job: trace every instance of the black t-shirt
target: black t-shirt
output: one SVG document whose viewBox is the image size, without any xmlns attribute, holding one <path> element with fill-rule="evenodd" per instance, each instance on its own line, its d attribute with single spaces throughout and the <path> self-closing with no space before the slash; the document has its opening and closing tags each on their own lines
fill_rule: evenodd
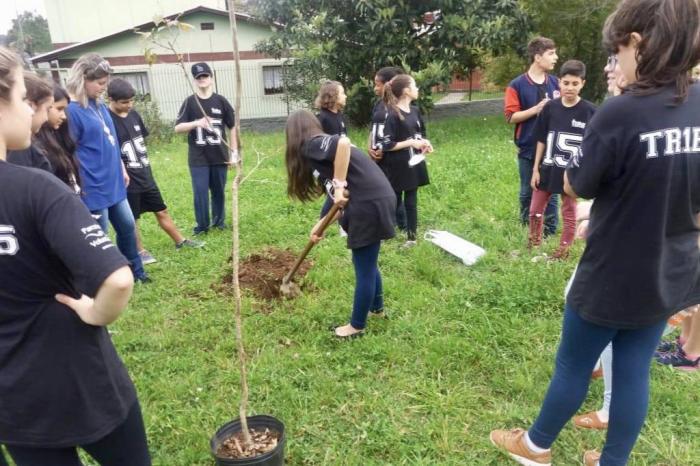
<svg viewBox="0 0 700 466">
<path fill-rule="evenodd" d="M 560 98 L 547 102 L 537 118 L 534 130 L 535 141 L 545 144 L 546 148 L 539 168 L 540 176 L 539 189 L 552 193 L 563 194 L 563 180 L 564 172 L 572 156 L 579 151 L 586 126 L 595 112 L 596 108 L 592 103 L 582 99 L 575 105 L 571 107 L 566 107 Z"/>
<path fill-rule="evenodd" d="M 74 311 L 54 299 L 56 292 L 78 297 L 82 293 L 92 297 L 111 273 L 128 263 L 100 228 L 77 196 L 54 176 L 39 170 L 0 163 L 0 183 L 4 192 L 0 199 L 0 345 L 0 443 L 40 447 L 62 447 L 91 443 L 103 437 L 123 422 L 136 399 L 135 389 L 105 327 L 92 326 L 82 322 Z"/>
<path fill-rule="evenodd" d="M 131 110 L 125 118 L 118 115 L 110 110 L 110 115 L 114 123 L 117 132 L 121 157 L 130 179 L 130 183 L 127 187 L 127 192 L 134 193 L 139 193 L 148 191 L 156 188 L 156 184 L 153 177 L 145 143 L 145 139 L 149 134 L 148 130 L 139 114 L 135 110 Z"/>
<path fill-rule="evenodd" d="M 53 171 L 50 163 L 46 157 L 33 142 L 28 149 L 13 151 L 8 151 L 6 157 L 7 162 L 9 162 L 15 165 L 38 168 L 48 172 L 53 173 Z"/>
<path fill-rule="evenodd" d="M 426 163 L 423 161 L 414 166 L 409 166 L 409 161 L 415 150 L 411 147 L 395 151 L 390 151 L 397 143 L 409 139 L 421 139 L 426 137 L 426 128 L 419 110 L 417 106 L 411 106 L 408 113 L 400 110 L 402 118 L 396 111 L 389 111 L 384 127 L 382 143 L 383 157 L 378 163 L 389 180 L 394 190 L 398 192 L 415 189 L 420 186 L 429 184 L 429 180 Z"/>
<path fill-rule="evenodd" d="M 202 118 L 203 116 L 195 100 L 198 99 L 211 122 L 212 131 L 198 127 L 190 131 L 188 135 L 188 163 L 192 166 L 223 165 L 230 161 L 230 153 L 223 141 L 228 141 L 227 131 L 234 127 L 235 121 L 233 108 L 226 98 L 214 92 L 209 98 L 203 99 L 193 95 L 188 97 L 181 106 L 176 123 L 190 122 Z"/>
<path fill-rule="evenodd" d="M 346 180 L 348 185 L 351 202 L 376 199 L 395 195 L 385 176 L 373 161 L 355 146 L 351 146 L 351 156 Z M 334 169 L 333 164 L 335 158 L 339 136 L 319 135 L 305 142 L 302 148 L 302 155 L 310 160 L 311 165 L 320 183 L 325 186 L 332 183 Z"/>
<path fill-rule="evenodd" d="M 384 135 L 384 127 L 388 114 L 385 104 L 382 100 L 378 100 L 373 107 L 371 117 L 371 139 L 372 149 L 382 149 L 382 142 Z"/>
<path fill-rule="evenodd" d="M 675 89 L 667 88 L 657 94 L 646 96 L 625 95 L 608 99 L 598 110 L 586 129 L 580 157 L 573 157 L 567 173 L 574 190 L 582 198 L 595 198 L 591 211 L 587 243 L 568 296 L 569 304 L 585 319 L 599 325 L 620 328 L 639 328 L 660 322 L 681 309 L 700 303 L 700 261 L 698 216 L 700 209 L 700 84 L 691 86 L 689 99 L 679 107 L 671 105 Z"/>
<path fill-rule="evenodd" d="M 329 110 L 322 108 L 317 116 L 324 132 L 329 135 L 347 135 L 345 118 L 342 112 L 333 113 Z"/>
</svg>

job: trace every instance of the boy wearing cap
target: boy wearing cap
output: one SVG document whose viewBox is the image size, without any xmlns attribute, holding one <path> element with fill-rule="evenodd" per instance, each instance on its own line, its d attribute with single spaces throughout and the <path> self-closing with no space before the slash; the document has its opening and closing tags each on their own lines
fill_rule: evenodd
<svg viewBox="0 0 700 466">
<path fill-rule="evenodd" d="M 237 161 L 237 143 L 234 129 L 234 110 L 227 99 L 213 91 L 212 71 L 207 63 L 197 63 L 192 66 L 191 71 L 196 83 L 196 94 L 189 96 L 183 103 L 179 111 L 175 129 L 175 133 L 188 133 L 188 163 L 190 171 L 193 191 L 196 225 L 194 229 L 194 235 L 207 233 L 210 227 L 225 230 L 225 188 L 228 168 Z M 229 140 L 226 129 L 230 136 L 230 152 L 223 141 Z M 211 192 L 211 223 L 209 212 L 209 192 Z M 205 112 L 203 116 L 197 100 Z"/>
</svg>

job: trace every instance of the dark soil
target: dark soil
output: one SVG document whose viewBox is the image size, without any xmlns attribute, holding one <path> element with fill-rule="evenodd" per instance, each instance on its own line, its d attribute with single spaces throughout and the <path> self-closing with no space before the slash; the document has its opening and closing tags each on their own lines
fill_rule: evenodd
<svg viewBox="0 0 700 466">
<path fill-rule="evenodd" d="M 243 447 L 244 444 L 242 432 L 238 432 L 223 441 L 216 453 L 217 456 L 223 458 L 236 459 L 257 457 L 272 450 L 278 445 L 279 434 L 266 428 L 264 431 L 258 431 L 250 428 L 252 443 L 247 449 Z"/>
<path fill-rule="evenodd" d="M 239 269 L 239 280 L 241 288 L 252 292 L 255 296 L 267 300 L 274 300 L 283 298 L 280 288 L 283 278 L 291 269 L 298 257 L 298 253 L 273 248 L 269 248 L 258 253 L 254 253 L 241 261 Z M 232 271 L 229 269 L 224 276 L 220 284 L 216 287 L 220 292 L 232 293 Z M 304 260 L 291 281 L 298 283 L 304 277 L 313 264 L 308 260 Z"/>
</svg>

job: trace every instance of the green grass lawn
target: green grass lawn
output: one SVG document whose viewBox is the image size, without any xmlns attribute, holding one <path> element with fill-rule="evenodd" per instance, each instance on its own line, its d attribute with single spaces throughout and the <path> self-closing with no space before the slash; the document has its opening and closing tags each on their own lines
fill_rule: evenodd
<svg viewBox="0 0 700 466">
<path fill-rule="evenodd" d="M 472 101 L 492 99 L 500 99 L 504 98 L 504 90 L 488 91 L 484 91 L 476 90 L 472 92 L 471 99 L 470 99 L 468 91 L 466 91 L 466 94 L 462 100 L 465 101 Z"/>
<path fill-rule="evenodd" d="M 526 248 L 526 231 L 517 223 L 517 168 L 510 128 L 496 117 L 446 120 L 427 125 L 436 152 L 428 158 L 432 184 L 419 192 L 419 230 L 445 229 L 483 246 L 489 253 L 477 264 L 469 268 L 425 240 L 412 250 L 401 250 L 402 238 L 384 243 L 380 259 L 390 320 L 370 322 L 366 337 L 344 343 L 332 339 L 328 326 L 348 322 L 354 283 L 350 254 L 335 228 L 310 254 L 315 264 L 305 280 L 314 289 L 295 300 L 265 304 L 246 295 L 244 302 L 252 413 L 271 414 L 284 421 L 287 431 L 287 463 L 293 465 L 500 465 L 508 462 L 490 446 L 487 435 L 492 428 L 528 426 L 535 418 L 551 374 L 561 324 L 563 289 L 575 263 L 532 263 Z M 230 233 L 209 233 L 206 249 L 177 251 L 150 215 L 142 220 L 143 240 L 159 262 L 147 267 L 155 283 L 137 287 L 127 312 L 111 329 L 116 345 L 137 385 L 155 465 L 210 465 L 209 440 L 214 430 L 238 414 L 239 376 L 236 366 L 232 302 L 211 288 L 224 275 L 231 246 Z M 322 201 L 303 206 L 286 198 L 282 133 L 260 135 L 244 133 L 246 168 L 253 167 L 257 153 L 267 157 L 241 188 L 242 256 L 272 246 L 302 251 Z M 650 416 L 629 464 L 636 465 L 700 465 L 699 378 L 654 366 Z M 194 222 L 185 143 L 148 147 L 154 171 L 175 222 L 188 234 Z M 579 465 L 583 450 L 601 446 L 605 435 L 566 427 L 554 447 L 555 465 Z M 596 381 L 583 410 L 599 409 L 602 395 L 602 382 Z M 364 147 L 367 132 L 356 130 L 350 137 Z M 548 253 L 556 247 L 553 240 L 543 246 Z"/>
</svg>

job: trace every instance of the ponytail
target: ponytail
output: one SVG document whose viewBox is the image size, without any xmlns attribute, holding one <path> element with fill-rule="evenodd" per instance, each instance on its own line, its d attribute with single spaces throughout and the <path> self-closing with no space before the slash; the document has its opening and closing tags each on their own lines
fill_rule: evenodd
<svg viewBox="0 0 700 466">
<path fill-rule="evenodd" d="M 394 95 L 392 87 L 392 81 L 390 80 L 383 85 L 382 99 L 387 109 L 391 109 L 392 110 L 399 115 L 400 119 L 402 117 L 401 113 L 398 108 L 398 98 Z"/>
<path fill-rule="evenodd" d="M 383 93 L 383 101 L 387 108 L 393 110 L 399 117 L 402 121 L 404 118 L 398 107 L 398 100 L 402 95 L 404 90 L 410 86 L 412 79 L 410 75 L 404 74 L 396 76 L 386 83 L 384 84 Z"/>
</svg>

